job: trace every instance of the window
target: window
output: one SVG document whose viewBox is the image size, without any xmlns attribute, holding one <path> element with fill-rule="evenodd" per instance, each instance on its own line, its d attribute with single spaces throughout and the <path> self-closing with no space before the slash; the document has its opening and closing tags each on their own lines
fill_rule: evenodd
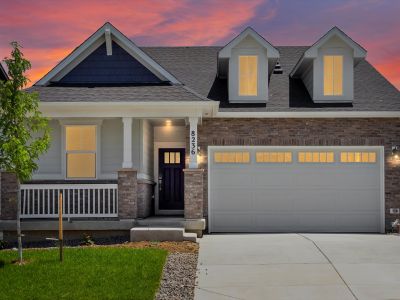
<svg viewBox="0 0 400 300">
<path fill-rule="evenodd" d="M 324 69 L 324 96 L 341 96 L 343 93 L 343 56 L 326 55 L 323 59 Z"/>
<path fill-rule="evenodd" d="M 66 139 L 66 168 L 67 178 L 96 178 L 96 126 L 92 125 L 70 125 L 65 127 Z"/>
<path fill-rule="evenodd" d="M 258 78 L 257 74 L 258 70 L 258 56 L 239 56 L 239 96 L 257 96 L 257 87 L 258 89 L 257 82 Z"/>
<path fill-rule="evenodd" d="M 341 152 L 341 162 L 344 163 L 375 163 L 376 161 L 376 153 L 374 152 Z"/>
<path fill-rule="evenodd" d="M 298 155 L 298 161 L 301 163 L 333 163 L 334 161 L 334 153 L 332 152 L 299 152 Z"/>
<path fill-rule="evenodd" d="M 167 164 L 179 164 L 180 162 L 180 152 L 164 152 L 164 163 Z"/>
<path fill-rule="evenodd" d="M 248 152 L 215 152 L 214 155 L 214 161 L 217 163 L 249 163 L 250 161 L 250 153 Z"/>
<path fill-rule="evenodd" d="M 290 152 L 257 152 L 256 155 L 256 162 L 259 163 L 288 163 L 292 162 L 292 153 Z"/>
</svg>

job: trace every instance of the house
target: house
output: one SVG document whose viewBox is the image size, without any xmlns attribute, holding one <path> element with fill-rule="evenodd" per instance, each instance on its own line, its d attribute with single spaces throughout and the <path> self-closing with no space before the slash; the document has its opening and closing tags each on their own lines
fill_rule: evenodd
<svg viewBox="0 0 400 300">
<path fill-rule="evenodd" d="M 21 211 L 24 230 L 56 230 L 58 193 L 62 192 L 64 197 L 64 215 L 72 221 L 65 225 L 68 230 L 126 231 L 135 226 L 153 225 L 174 220 L 190 231 L 200 234 L 205 229 L 209 232 L 384 232 L 396 216 L 392 214 L 400 205 L 400 162 L 394 153 L 400 143 L 400 93 L 366 59 L 367 51 L 335 26 L 311 46 L 274 46 L 252 28 L 247 28 L 222 47 L 139 47 L 111 24 L 107 22 L 27 91 L 40 94 L 40 110 L 51 119 L 52 146 L 39 162 L 39 168 L 30 182 L 22 185 Z M 7 200 L 13 192 L 12 175 L 2 173 L 1 231 L 11 230 L 16 209 Z"/>
<path fill-rule="evenodd" d="M 8 80 L 8 76 L 6 72 L 1 63 L 0 64 L 0 80 L 4 81 Z"/>
</svg>

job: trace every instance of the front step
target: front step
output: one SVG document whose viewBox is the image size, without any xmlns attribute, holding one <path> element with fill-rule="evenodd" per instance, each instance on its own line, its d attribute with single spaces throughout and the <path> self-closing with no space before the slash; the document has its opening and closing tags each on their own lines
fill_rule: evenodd
<svg viewBox="0 0 400 300">
<path fill-rule="evenodd" d="M 135 227 L 130 230 L 130 239 L 132 242 L 143 241 L 175 241 L 179 242 L 184 241 L 188 241 L 197 242 L 197 235 L 194 233 L 186 233 L 184 228 L 176 227 Z"/>
</svg>

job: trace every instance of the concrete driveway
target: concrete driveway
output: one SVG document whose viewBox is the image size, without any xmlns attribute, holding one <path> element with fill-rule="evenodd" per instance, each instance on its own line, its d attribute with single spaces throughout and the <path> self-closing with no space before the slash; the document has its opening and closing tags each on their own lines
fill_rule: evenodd
<svg viewBox="0 0 400 300">
<path fill-rule="evenodd" d="M 229 235 L 206 235 L 200 241 L 197 284 L 195 295 L 195 300 L 206 299 L 308 299 L 342 299 L 400 299 L 400 236 L 390 235 L 336 234 L 231 234 Z"/>
</svg>

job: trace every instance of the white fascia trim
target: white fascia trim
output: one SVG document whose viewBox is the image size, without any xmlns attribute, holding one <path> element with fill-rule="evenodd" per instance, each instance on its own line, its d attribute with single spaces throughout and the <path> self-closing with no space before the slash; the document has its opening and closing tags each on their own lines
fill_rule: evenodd
<svg viewBox="0 0 400 300">
<path fill-rule="evenodd" d="M 218 112 L 215 117 L 220 118 L 400 118 L 400 111 L 333 111 L 329 112 Z"/>
<path fill-rule="evenodd" d="M 123 46 L 131 55 L 134 53 L 136 54 L 136 58 L 142 63 L 147 65 L 164 78 L 169 81 L 173 84 L 181 84 L 178 79 L 177 79 L 149 56 L 144 52 L 110 23 L 106 23 L 101 27 L 91 36 L 57 65 L 48 73 L 38 81 L 35 85 L 44 86 L 50 83 L 51 80 L 65 68 L 71 63 L 75 60 L 87 49 L 97 41 L 107 35 L 107 30 L 110 31 L 110 35 L 120 42 L 120 46 Z"/>
<path fill-rule="evenodd" d="M 176 102 L 90 102 L 43 102 L 39 103 L 39 108 L 44 116 L 52 118 L 84 118 L 88 117 L 93 118 L 123 117 L 144 118 L 153 118 L 174 117 L 178 118 L 195 117 L 212 117 L 218 109 L 218 102 L 210 101 L 200 102 L 202 101 L 178 101 Z"/>
<path fill-rule="evenodd" d="M 249 35 L 253 37 L 257 42 L 265 48 L 267 49 L 268 57 L 269 58 L 279 58 L 280 56 L 279 51 L 270 43 L 263 37 L 252 28 L 248 27 L 243 31 L 236 37 L 227 44 L 224 48 L 219 51 L 218 56 L 220 58 L 230 58 L 231 56 L 231 52 L 232 48 L 239 44 L 243 39 Z"/>
</svg>

